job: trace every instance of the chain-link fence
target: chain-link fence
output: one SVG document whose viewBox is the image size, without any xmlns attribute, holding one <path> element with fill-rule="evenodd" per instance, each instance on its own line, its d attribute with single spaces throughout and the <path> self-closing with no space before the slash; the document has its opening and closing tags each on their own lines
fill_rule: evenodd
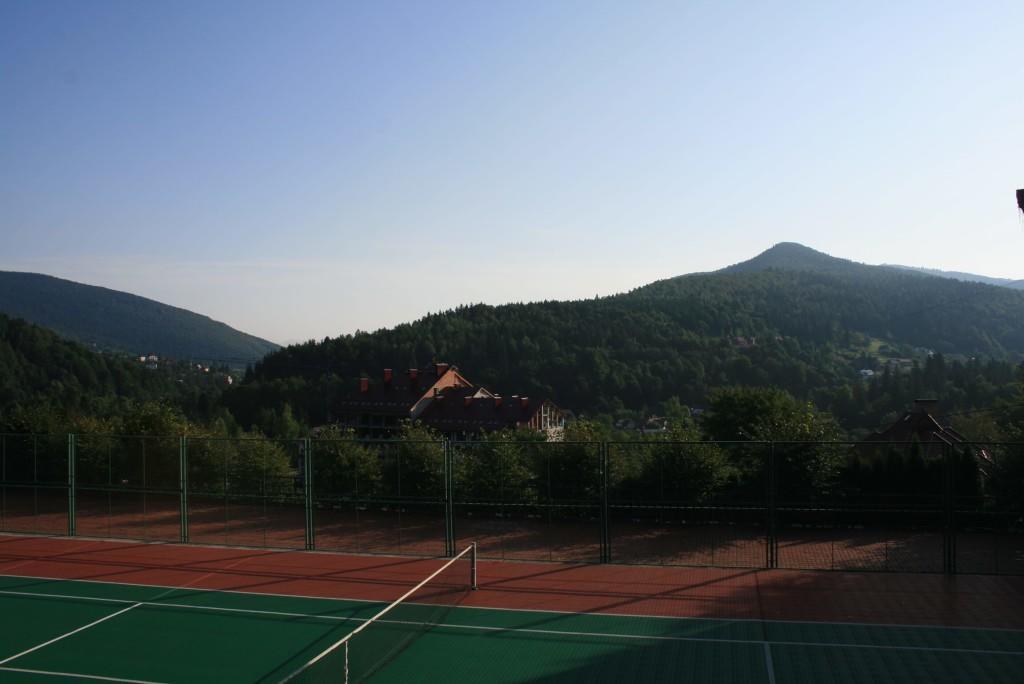
<svg viewBox="0 0 1024 684">
<path fill-rule="evenodd" d="M 317 548 L 362 553 L 377 553 L 440 556 L 448 551 L 446 529 L 447 458 L 445 444 L 437 441 L 384 441 L 316 440 L 311 442 L 310 487 L 311 493 L 313 542 Z"/>
<path fill-rule="evenodd" d="M 83 536 L 172 541 L 180 541 L 180 451 L 178 438 L 98 435 L 74 435 L 72 439 L 74 456 L 73 522 L 75 533 Z"/>
<path fill-rule="evenodd" d="M 1024 574 L 1024 444 L 700 442 L 664 441 L 604 442 L 239 439 L 89 435 L 0 435 L 0 531 L 439 557 L 475 540 L 483 558 L 729 567 Z"/>
<path fill-rule="evenodd" d="M 462 546 L 476 540 L 481 557 L 528 560 L 550 560 L 599 562 L 602 558 L 602 445 L 598 443 L 546 442 L 529 441 L 514 442 L 453 442 L 451 459 L 452 523 L 456 545 Z"/>
<path fill-rule="evenodd" d="M 979 443 L 967 445 L 957 445 L 954 451 L 957 470 L 952 479 L 951 486 L 954 502 L 954 571 L 964 573 L 1024 574 L 1024 444 L 1006 444 Z"/>
<path fill-rule="evenodd" d="M 184 453 L 187 481 L 186 495 L 185 538 L 190 542 L 230 545 L 301 549 L 306 547 L 306 524 L 305 499 L 296 483 L 296 465 L 304 443 L 300 440 L 189 438 L 185 444 Z"/>
<path fill-rule="evenodd" d="M 29 532 L 47 534 L 69 534 L 69 454 L 71 450 L 68 435 L 0 435 L 0 531 Z"/>
<path fill-rule="evenodd" d="M 941 572 L 946 568 L 950 530 L 948 486 L 950 450 L 943 444 L 861 442 L 855 444 L 773 443 L 773 457 L 775 466 L 777 567 L 816 569 Z"/>
<path fill-rule="evenodd" d="M 768 505 L 768 486 L 769 446 L 761 443 L 694 443 L 658 441 L 608 443 L 608 483 L 609 557 L 612 562 L 733 567 L 766 567 L 769 562 Z"/>
</svg>

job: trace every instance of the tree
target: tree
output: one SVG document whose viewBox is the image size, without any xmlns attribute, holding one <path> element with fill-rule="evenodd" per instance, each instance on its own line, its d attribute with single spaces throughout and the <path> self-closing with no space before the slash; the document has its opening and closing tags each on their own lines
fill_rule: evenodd
<svg viewBox="0 0 1024 684">
<path fill-rule="evenodd" d="M 709 414 L 702 425 L 709 438 L 716 440 L 750 440 L 776 443 L 773 447 L 776 469 L 776 484 L 780 497 L 797 499 L 816 498 L 827 495 L 837 481 L 844 458 L 843 447 L 830 443 L 842 438 L 842 433 L 832 416 L 819 411 L 809 402 L 800 402 L 786 392 L 775 389 L 737 387 L 716 391 L 711 397 Z M 734 463 L 749 483 L 762 483 L 766 471 L 765 450 L 749 447 L 730 450 Z"/>
</svg>

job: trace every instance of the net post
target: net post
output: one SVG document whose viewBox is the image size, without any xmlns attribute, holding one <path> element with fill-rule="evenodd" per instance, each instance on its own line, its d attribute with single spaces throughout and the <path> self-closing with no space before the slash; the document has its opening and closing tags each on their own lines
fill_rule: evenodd
<svg viewBox="0 0 1024 684">
<path fill-rule="evenodd" d="M 471 545 L 471 551 L 470 555 L 471 565 L 471 572 L 470 585 L 472 590 L 477 590 L 478 586 L 478 569 L 477 562 L 478 558 L 477 547 L 477 542 L 473 541 Z"/>
<path fill-rule="evenodd" d="M 349 643 L 346 641 L 344 644 L 344 683 L 349 684 L 350 680 L 349 655 Z"/>
</svg>

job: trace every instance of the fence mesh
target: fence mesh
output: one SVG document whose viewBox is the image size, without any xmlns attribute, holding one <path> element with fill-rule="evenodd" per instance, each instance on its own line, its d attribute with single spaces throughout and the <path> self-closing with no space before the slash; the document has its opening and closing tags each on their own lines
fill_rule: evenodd
<svg viewBox="0 0 1024 684">
<path fill-rule="evenodd" d="M 0 531 L 48 534 L 66 534 L 69 530 L 68 450 L 68 435 L 0 435 Z"/>
<path fill-rule="evenodd" d="M 446 523 L 445 518 L 446 466 L 444 443 L 432 441 L 385 441 L 317 440 L 312 443 L 312 492 L 314 536 L 317 548 L 365 553 L 380 553 L 440 556 L 446 553 Z"/>
<path fill-rule="evenodd" d="M 955 570 L 964 573 L 1024 574 L 1024 444 L 971 444 L 957 446 L 956 451 L 959 471 L 953 481 L 955 508 Z"/>
<path fill-rule="evenodd" d="M 774 444 L 777 499 L 777 532 L 778 566 L 786 568 L 929 572 L 943 572 L 948 519 L 947 479 L 949 475 L 948 451 L 943 443 L 861 443 L 853 444 Z"/>
<path fill-rule="evenodd" d="M 484 558 L 732 567 L 1024 574 L 1024 444 L 976 443 L 724 443 L 663 441 L 603 442 L 207 439 L 203 438 L 0 434 L 0 531 L 204 543 L 290 549 L 300 548 L 437 557 L 475 540 Z"/>
<path fill-rule="evenodd" d="M 457 442 L 452 445 L 453 530 L 456 545 L 476 541 L 482 557 L 530 560 L 601 561 L 602 513 L 602 484 L 601 445 L 597 443 L 503 442 Z"/>
<path fill-rule="evenodd" d="M 180 540 L 180 481 L 179 440 L 174 438 L 92 435 L 75 436 L 75 525 L 77 533 L 86 536 L 172 541 Z"/>
<path fill-rule="evenodd" d="M 742 567 L 765 567 L 768 557 L 767 474 L 769 449 L 765 444 L 660 442 L 608 443 L 608 492 L 609 552 L 611 562 Z"/>
<path fill-rule="evenodd" d="M 188 515 L 188 540 L 192 542 L 231 545 L 300 549 L 306 547 L 306 526 L 305 499 L 299 484 L 298 467 L 302 445 L 302 440 L 222 439 L 191 439 L 187 441 Z"/>
</svg>

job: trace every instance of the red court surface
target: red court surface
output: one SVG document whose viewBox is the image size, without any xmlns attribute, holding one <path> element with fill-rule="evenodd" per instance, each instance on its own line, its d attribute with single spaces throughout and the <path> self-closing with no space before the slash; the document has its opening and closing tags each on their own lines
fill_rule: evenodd
<svg viewBox="0 0 1024 684">
<path fill-rule="evenodd" d="M 1024 577 L 775 570 L 733 569 L 597 564 L 539 563 L 480 560 L 479 569 L 480 588 L 463 604 L 479 607 L 656 616 L 875 623 L 1024 629 Z M 438 560 L 381 556 L 128 542 L 91 539 L 0 535 L 0 575 L 7 575 L 224 590 L 286 595 L 391 601 L 436 569 Z"/>
</svg>

